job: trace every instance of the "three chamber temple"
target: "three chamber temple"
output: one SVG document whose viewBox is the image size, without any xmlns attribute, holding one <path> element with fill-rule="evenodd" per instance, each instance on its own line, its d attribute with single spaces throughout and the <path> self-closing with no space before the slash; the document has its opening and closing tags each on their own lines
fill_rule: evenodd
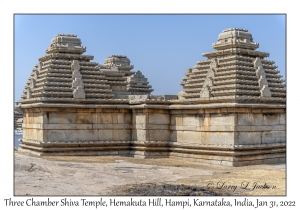
<svg viewBox="0 0 300 210">
<path fill-rule="evenodd" d="M 20 151 L 41 156 L 58 155 L 112 155 L 131 156 L 137 158 L 179 158 L 213 164 L 236 166 L 277 163 L 285 162 L 286 152 L 286 93 L 285 84 L 274 61 L 268 60 L 269 53 L 257 51 L 259 44 L 254 41 L 252 36 L 246 29 L 230 28 L 219 34 L 217 42 L 212 44 L 215 51 L 203 54 L 206 60 L 198 61 L 193 68 L 188 68 L 181 83 L 183 90 L 176 95 L 152 95 L 153 88 L 140 70 L 134 71 L 130 59 L 123 55 L 113 55 L 106 58 L 103 65 L 92 61 L 94 56 L 82 54 L 87 50 L 81 45 L 81 41 L 76 35 L 60 34 L 54 37 L 46 51 L 46 55 L 38 59 L 25 87 L 20 106 L 23 113 L 23 137 Z"/>
</svg>

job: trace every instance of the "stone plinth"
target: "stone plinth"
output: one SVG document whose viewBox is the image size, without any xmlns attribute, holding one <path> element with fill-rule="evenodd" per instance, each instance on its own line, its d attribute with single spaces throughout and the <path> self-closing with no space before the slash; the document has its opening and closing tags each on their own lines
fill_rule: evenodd
<svg viewBox="0 0 300 210">
<path fill-rule="evenodd" d="M 107 154 L 122 155 L 129 154 L 129 149 L 131 138 L 131 109 L 117 108 L 115 106 L 97 107 L 91 108 L 73 105 L 75 106 L 49 107 L 25 108 L 23 110 L 25 114 L 23 126 L 23 131 L 22 148 L 33 151 L 41 155 L 100 155 Z"/>
<path fill-rule="evenodd" d="M 74 105 L 73 107 L 54 104 L 50 108 L 48 104 L 37 104 L 35 108 L 27 108 L 23 105 L 24 118 L 23 129 L 22 150 L 41 155 L 124 155 L 143 158 L 171 157 L 224 165 L 237 166 L 285 162 L 286 122 L 285 105 L 266 105 L 254 104 L 246 106 L 242 104 L 228 104 L 224 106 L 209 105 L 205 106 L 196 105 L 192 106 L 178 105 L 120 105 L 116 106 L 106 105 Z"/>
<path fill-rule="evenodd" d="M 207 163 L 218 164 L 233 166 L 239 166 L 257 164 L 263 164 L 285 162 L 285 144 L 286 140 L 285 107 L 275 107 L 269 108 L 256 106 L 250 107 L 243 107 L 243 105 L 234 105 L 231 107 L 209 108 L 171 110 L 171 124 L 170 128 L 171 132 L 170 143 L 170 156 L 195 160 Z"/>
</svg>

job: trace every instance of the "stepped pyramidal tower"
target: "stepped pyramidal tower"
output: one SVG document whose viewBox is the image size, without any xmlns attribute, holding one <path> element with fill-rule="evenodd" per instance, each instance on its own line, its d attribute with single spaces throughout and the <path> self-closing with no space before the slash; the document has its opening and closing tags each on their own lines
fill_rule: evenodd
<svg viewBox="0 0 300 210">
<path fill-rule="evenodd" d="M 186 76 L 181 84 L 183 87 L 183 91 L 179 93 L 179 98 L 186 102 L 197 103 L 233 102 L 285 103 L 286 94 L 285 85 L 273 61 L 264 59 L 270 55 L 268 53 L 256 51 L 260 44 L 254 42 L 251 34 L 246 29 L 232 28 L 222 31 L 218 38 L 217 42 L 212 44 L 213 48 L 217 50 L 216 52 L 203 53 L 207 60 L 197 62 L 195 66 L 186 70 Z"/>
<path fill-rule="evenodd" d="M 91 103 L 113 98 L 112 92 L 104 74 L 99 71 L 97 62 L 91 62 L 94 56 L 86 55 L 81 55 L 86 51 L 86 47 L 81 46 L 81 40 L 76 35 L 64 34 L 59 34 L 53 38 L 50 45 L 46 50 L 47 55 L 39 58 L 39 62 L 32 71 L 24 91 L 24 95 L 21 96 L 22 100 L 22 103 L 29 103 L 34 101 L 53 102 L 86 102 Z"/>
<path fill-rule="evenodd" d="M 123 55 L 112 55 L 105 59 L 104 64 L 92 63 L 93 56 L 83 55 L 86 49 L 81 44 L 81 40 L 74 35 L 59 34 L 55 37 L 46 51 L 47 55 L 41 57 L 32 72 L 25 88 L 20 107 L 23 113 L 23 135 L 20 151 L 36 155 L 118 155 L 142 158 L 179 158 L 213 164 L 237 166 L 286 162 L 286 87 L 273 61 L 267 60 L 268 53 L 257 51 L 258 43 L 253 42 L 252 35 L 245 29 L 232 28 L 224 30 L 212 47 L 217 51 L 203 54 L 208 60 L 198 62 L 194 67 L 186 70 L 186 76 L 182 82 L 183 89 L 178 95 L 150 95 L 153 90 L 147 79 L 140 71 L 134 71 L 129 59 Z"/>
<path fill-rule="evenodd" d="M 150 86 L 148 80 L 139 70 L 136 72 L 130 71 L 135 67 L 132 65 L 130 65 L 130 60 L 124 55 L 112 55 L 105 59 L 104 65 L 99 65 L 100 72 L 104 74 L 106 79 L 110 85 L 113 95 L 114 93 L 114 98 L 127 99 L 129 98 L 129 95 L 150 95 L 153 90 L 151 84 Z"/>
</svg>

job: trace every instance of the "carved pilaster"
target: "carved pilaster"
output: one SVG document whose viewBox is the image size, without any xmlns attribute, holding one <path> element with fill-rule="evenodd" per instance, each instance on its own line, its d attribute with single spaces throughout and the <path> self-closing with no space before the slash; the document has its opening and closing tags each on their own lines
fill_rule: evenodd
<svg viewBox="0 0 300 210">
<path fill-rule="evenodd" d="M 215 72 L 216 74 L 216 69 L 214 69 L 218 67 L 218 61 L 215 57 L 214 59 L 211 59 L 210 68 L 207 73 L 207 75 L 206 79 L 205 79 L 203 84 L 203 88 L 200 92 L 200 98 L 210 98 L 211 96 L 211 91 L 210 87 L 212 87 L 214 82 Z"/>
<path fill-rule="evenodd" d="M 33 78 L 31 78 L 30 83 L 30 88 L 35 88 L 36 84 L 36 80 Z"/>
<path fill-rule="evenodd" d="M 205 85 L 201 91 L 200 92 L 200 98 L 210 98 L 211 97 L 211 93 L 210 89 L 208 85 Z"/>
<path fill-rule="evenodd" d="M 261 59 L 258 56 L 254 61 L 254 68 L 258 70 L 256 70 L 256 75 L 258 78 L 258 82 L 260 90 L 261 95 L 260 95 L 262 98 L 271 97 L 271 92 L 268 86 L 268 83 L 265 72 L 262 65 Z"/>
<path fill-rule="evenodd" d="M 262 89 L 260 90 L 261 94 L 261 97 L 271 97 L 271 92 L 268 86 L 269 85 L 263 85 Z"/>
<path fill-rule="evenodd" d="M 40 73 L 42 70 L 42 66 L 43 66 L 42 62 L 39 62 L 38 67 L 38 72 Z"/>
<path fill-rule="evenodd" d="M 28 88 L 27 91 L 27 99 L 33 98 L 32 97 L 32 92 L 30 88 Z"/>
<path fill-rule="evenodd" d="M 38 71 L 35 71 L 33 77 L 36 81 L 38 79 L 38 75 L 39 75 Z"/>
<path fill-rule="evenodd" d="M 73 83 L 72 81 L 73 94 L 73 98 L 80 99 L 84 99 L 85 97 L 84 85 L 82 80 L 82 76 L 79 70 L 80 70 L 80 66 L 78 60 L 73 60 L 72 64 L 71 65 L 71 69 L 73 70 L 72 75 Z"/>
</svg>

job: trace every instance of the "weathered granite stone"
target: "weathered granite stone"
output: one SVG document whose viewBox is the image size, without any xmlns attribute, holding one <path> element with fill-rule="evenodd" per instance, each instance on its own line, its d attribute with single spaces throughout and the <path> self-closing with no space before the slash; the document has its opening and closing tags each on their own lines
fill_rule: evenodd
<svg viewBox="0 0 300 210">
<path fill-rule="evenodd" d="M 80 87 L 76 87 L 76 88 L 73 92 L 73 98 L 82 99 L 86 98 L 85 97 L 85 93 L 83 87 L 79 86 Z"/>
<path fill-rule="evenodd" d="M 210 98 L 211 97 L 211 93 L 208 85 L 206 84 L 200 92 L 200 98 Z"/>
<path fill-rule="evenodd" d="M 24 114 L 23 126 L 22 151 L 40 155 L 126 155 L 141 158 L 152 158 L 171 157 L 196 161 L 211 164 L 220 164 L 230 166 L 241 166 L 255 164 L 280 163 L 285 161 L 286 151 L 286 124 L 285 87 L 273 61 L 265 60 L 269 53 L 256 51 L 259 45 L 253 41 L 252 35 L 246 30 L 234 28 L 224 30 L 213 45 L 217 51 L 203 54 L 208 60 L 198 62 L 193 68 L 188 68 L 182 82 L 183 90 L 177 96 L 167 95 L 151 95 L 152 87 L 140 71 L 132 72 L 133 67 L 126 56 L 114 55 L 107 58 L 102 65 L 90 61 L 94 57 L 81 54 L 86 51 L 77 35 L 60 34 L 55 37 L 46 51 L 47 55 L 40 58 L 38 63 L 32 71 L 25 88 L 21 108 Z"/>
<path fill-rule="evenodd" d="M 263 85 L 262 89 L 260 90 L 261 94 L 261 97 L 271 97 L 271 92 L 268 86 L 269 85 Z"/>
<path fill-rule="evenodd" d="M 144 96 L 145 94 L 148 98 L 150 94 L 153 90 L 151 85 L 149 85 L 148 79 L 139 71 L 135 72 L 131 72 L 134 66 L 130 65 L 130 61 L 127 56 L 121 55 L 113 55 L 105 59 L 104 65 L 98 65 L 101 72 L 105 75 L 105 79 L 107 79 L 113 94 L 114 94 L 114 98 L 121 99 L 125 99 L 130 98 L 130 100 L 135 100 L 137 99 L 132 99 L 131 95 Z"/>
<path fill-rule="evenodd" d="M 218 42 L 212 44 L 217 51 L 216 52 L 204 53 L 203 56 L 207 57 L 207 60 L 199 61 L 193 68 L 186 71 L 186 76 L 181 84 L 184 90 L 178 94 L 179 102 L 194 103 L 237 102 L 256 102 L 261 100 L 266 104 L 266 98 L 270 98 L 269 103 L 285 103 L 285 85 L 278 74 L 280 72 L 274 69 L 278 67 L 273 65 L 275 61 L 263 60 L 270 54 L 254 50 L 260 46 L 254 42 L 251 34 L 245 29 L 231 28 L 223 31 L 218 38 Z M 264 85 L 269 86 L 269 88 L 262 89 Z M 206 100 L 197 100 L 205 97 Z M 255 82 L 255 76 L 258 82 Z M 201 94 L 199 95 L 199 90 Z"/>
</svg>

